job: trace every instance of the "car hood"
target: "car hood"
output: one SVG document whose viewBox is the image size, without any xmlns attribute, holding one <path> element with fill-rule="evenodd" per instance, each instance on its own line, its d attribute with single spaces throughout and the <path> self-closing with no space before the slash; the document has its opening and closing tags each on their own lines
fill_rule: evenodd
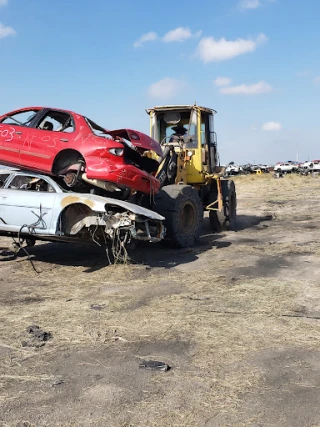
<svg viewBox="0 0 320 427">
<path fill-rule="evenodd" d="M 113 137 L 118 137 L 129 140 L 135 147 L 153 151 L 159 156 L 162 157 L 163 155 L 162 149 L 159 143 L 147 135 L 138 131 L 130 129 L 120 129 L 116 130 L 112 130 L 107 132 Z"/>
<path fill-rule="evenodd" d="M 71 204 L 80 203 L 87 205 L 91 210 L 101 212 L 106 212 L 109 208 L 116 207 L 122 208 L 127 210 L 137 215 L 145 216 L 145 217 L 153 220 L 162 221 L 166 219 L 159 214 L 151 210 L 135 204 L 128 202 L 112 198 L 104 197 L 92 194 L 80 193 L 71 193 L 61 193 L 57 196 L 60 200 L 60 204 L 61 208 L 65 208 Z"/>
</svg>

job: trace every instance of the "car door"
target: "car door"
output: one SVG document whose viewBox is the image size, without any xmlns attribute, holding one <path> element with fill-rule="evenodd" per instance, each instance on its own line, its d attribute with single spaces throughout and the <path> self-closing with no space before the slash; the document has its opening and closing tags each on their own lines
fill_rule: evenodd
<svg viewBox="0 0 320 427">
<path fill-rule="evenodd" d="M 73 135 L 75 129 L 73 117 L 69 113 L 58 110 L 46 110 L 39 118 L 35 124 L 28 144 L 23 146 L 20 152 L 20 157 L 21 165 L 45 172 L 51 172 L 54 160 L 58 152 L 65 148 L 68 148 L 70 141 L 72 141 Z"/>
<path fill-rule="evenodd" d="M 0 217 L 1 221 L 0 228 L 7 231 L 17 231 L 28 232 L 38 234 L 50 234 L 53 221 L 52 215 L 56 194 L 54 189 L 46 179 L 45 177 L 40 177 L 30 174 L 16 173 L 11 179 L 7 180 L 5 188 L 0 189 Z"/>
<path fill-rule="evenodd" d="M 19 166 L 20 164 L 20 159 L 19 152 L 24 142 L 28 143 L 32 130 L 30 126 L 32 121 L 38 113 L 40 109 L 23 109 L 10 113 L 2 118 L 0 125 L 0 161 Z"/>
</svg>

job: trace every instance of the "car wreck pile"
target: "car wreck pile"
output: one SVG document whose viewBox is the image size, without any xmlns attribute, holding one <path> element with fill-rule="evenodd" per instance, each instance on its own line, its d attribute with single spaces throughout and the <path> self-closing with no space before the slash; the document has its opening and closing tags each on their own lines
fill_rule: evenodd
<svg viewBox="0 0 320 427">
<path fill-rule="evenodd" d="M 18 236 L 20 240 L 25 239 L 32 245 L 36 240 L 61 241 L 90 241 L 102 246 L 111 243 L 115 253 L 120 253 L 133 240 L 143 240 L 154 242 L 162 240 L 165 234 L 163 223 L 165 218 L 148 208 L 142 207 L 144 198 L 148 199 L 157 193 L 160 187 L 160 181 L 155 177 L 162 155 L 162 149 L 156 141 L 141 132 L 129 129 L 123 129 L 112 131 L 105 129 L 84 116 L 69 111 L 39 107 L 28 107 L 0 116 L 0 163 L 12 168 L 0 170 L 0 235 Z"/>
<path fill-rule="evenodd" d="M 257 164 L 235 165 L 234 162 L 230 162 L 225 168 L 225 175 L 226 177 L 230 176 L 245 175 L 253 174 L 270 173 L 269 168 L 267 165 L 259 164 Z"/>
</svg>

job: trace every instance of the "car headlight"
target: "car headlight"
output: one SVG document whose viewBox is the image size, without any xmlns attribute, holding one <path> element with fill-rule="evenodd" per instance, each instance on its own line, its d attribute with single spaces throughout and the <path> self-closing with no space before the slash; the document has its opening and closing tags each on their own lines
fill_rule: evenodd
<svg viewBox="0 0 320 427">
<path fill-rule="evenodd" d="M 123 156 L 124 152 L 124 149 L 122 148 L 110 148 L 108 151 L 112 154 L 116 156 Z"/>
</svg>

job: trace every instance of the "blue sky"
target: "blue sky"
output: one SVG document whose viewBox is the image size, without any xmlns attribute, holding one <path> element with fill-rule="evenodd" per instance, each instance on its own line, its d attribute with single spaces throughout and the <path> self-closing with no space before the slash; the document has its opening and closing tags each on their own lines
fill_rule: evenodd
<svg viewBox="0 0 320 427">
<path fill-rule="evenodd" d="M 278 161 L 296 159 L 297 152 L 300 160 L 320 158 L 319 136 L 320 132 L 320 47 L 320 2 L 315 0 L 187 0 L 150 2 L 146 0 L 0 0 L 0 114 L 28 105 L 41 105 L 69 109 L 86 115 L 107 128 L 131 127 L 148 134 L 149 124 L 145 109 L 156 105 L 194 103 L 218 110 L 215 121 L 221 161 L 272 163 Z"/>
</svg>

